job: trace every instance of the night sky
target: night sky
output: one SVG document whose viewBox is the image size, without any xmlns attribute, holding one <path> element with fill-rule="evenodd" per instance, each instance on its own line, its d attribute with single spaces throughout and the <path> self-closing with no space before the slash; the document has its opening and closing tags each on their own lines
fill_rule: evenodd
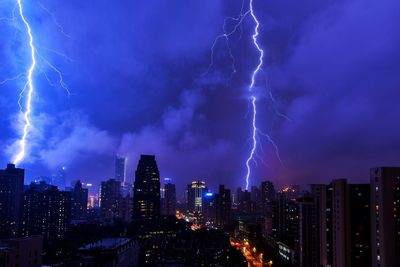
<svg viewBox="0 0 400 267">
<path fill-rule="evenodd" d="M 156 154 L 161 177 L 170 177 L 181 186 L 195 179 L 203 179 L 212 187 L 222 183 L 233 189 L 244 185 L 245 161 L 250 149 L 251 121 L 248 87 L 258 56 L 251 39 L 255 24 L 248 15 L 239 30 L 229 38 L 236 70 L 233 74 L 232 60 L 223 38 L 214 47 L 213 65 L 207 73 L 214 39 L 222 32 L 223 18 L 240 14 L 242 1 L 228 0 L 160 1 L 56 0 L 24 1 L 26 16 L 32 27 L 38 53 L 63 72 L 64 81 L 71 92 L 70 96 L 57 82 L 59 77 L 41 58 L 36 72 L 32 129 L 29 140 L 29 154 L 20 166 L 26 169 L 26 181 L 41 175 L 50 175 L 66 165 L 69 179 L 97 182 L 113 177 L 114 168 L 113 158 L 116 153 L 128 156 L 128 176 L 131 181 L 140 154 Z M 327 182 L 334 178 L 348 178 L 352 181 L 367 181 L 370 167 L 385 165 L 400 165 L 400 128 L 399 123 L 400 75 L 400 0 L 326 0 L 254 0 L 255 12 L 261 23 L 259 41 L 266 53 L 262 70 L 257 77 L 255 91 L 258 97 L 258 126 L 264 133 L 268 133 L 278 145 L 282 164 L 277 158 L 275 149 L 264 136 L 259 136 L 257 163 L 252 163 L 251 186 L 268 178 L 279 185 Z M 0 5 L 0 81 L 16 76 L 28 68 L 29 58 L 26 33 L 18 16 L 11 20 L 16 0 L 1 0 Z M 18 118 L 18 94 L 24 83 L 24 77 L 0 85 L 0 163 L 3 167 L 12 159 L 20 125 Z M 233 29 L 233 21 L 229 19 L 225 29 Z M 248 8 L 248 1 L 244 2 L 244 13 Z M 41 71 L 47 73 L 48 83 Z"/>
</svg>

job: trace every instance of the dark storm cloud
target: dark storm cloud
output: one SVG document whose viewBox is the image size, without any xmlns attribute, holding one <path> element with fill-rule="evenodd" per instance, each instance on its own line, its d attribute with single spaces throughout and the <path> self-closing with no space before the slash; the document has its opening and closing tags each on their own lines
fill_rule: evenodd
<svg viewBox="0 0 400 267">
<path fill-rule="evenodd" d="M 398 75 L 400 68 L 400 57 L 396 50 L 400 43 L 400 36 L 395 32 L 400 21 L 398 12 L 400 5 L 397 1 L 382 1 L 378 2 L 366 1 L 348 1 L 339 6 L 332 6 L 311 19 L 303 29 L 290 58 L 280 70 L 288 82 L 291 91 L 298 87 L 304 94 L 292 99 L 287 112 L 293 123 L 283 126 L 279 136 L 285 154 L 291 157 L 286 169 L 281 173 L 282 177 L 292 180 L 312 181 L 325 180 L 339 176 L 347 176 L 366 181 L 369 166 L 399 164 L 397 156 L 400 146 L 397 137 L 400 133 L 400 129 L 395 125 L 400 110 L 396 103 L 399 93 L 400 79 Z"/>
<path fill-rule="evenodd" d="M 157 155 L 162 176 L 172 176 L 181 185 L 195 178 L 203 178 L 213 186 L 223 182 L 232 188 L 243 184 L 244 164 L 249 148 L 249 125 L 247 89 L 250 73 L 257 61 L 257 54 L 250 40 L 254 25 L 249 16 L 244 22 L 242 32 L 232 36 L 231 42 L 237 73 L 231 77 L 231 60 L 223 40 L 217 44 L 214 54 L 215 64 L 206 75 L 202 76 L 210 61 L 210 47 L 221 30 L 224 17 L 238 15 L 242 1 L 227 2 L 215 1 L 73 1 L 42 1 L 43 5 L 53 13 L 70 38 L 61 34 L 51 15 L 31 2 L 28 10 L 43 54 L 63 70 L 72 95 L 69 99 L 63 90 L 46 86 L 44 78 L 38 78 L 39 92 L 36 101 L 35 119 L 38 128 L 32 139 L 32 157 L 27 163 L 31 175 L 39 175 L 63 165 L 68 165 L 70 179 L 85 177 L 98 181 L 111 177 L 113 173 L 112 157 L 116 152 L 129 156 L 129 174 L 131 179 L 140 153 L 153 153 Z M 400 111 L 396 102 L 398 98 L 400 57 L 396 50 L 400 42 L 396 27 L 399 23 L 399 4 L 394 0 L 385 0 L 377 2 L 356 0 L 320 1 L 313 0 L 301 1 L 286 0 L 282 1 L 255 1 L 256 13 L 262 24 L 260 31 L 260 42 L 266 49 L 265 65 L 257 80 L 257 93 L 260 97 L 258 123 L 261 130 L 270 134 L 279 146 L 283 165 L 278 162 L 273 146 L 262 136 L 263 149 L 258 151 L 258 166 L 254 165 L 252 179 L 254 185 L 266 177 L 280 184 L 325 181 L 338 176 L 348 176 L 361 180 L 369 167 L 381 164 L 399 164 L 396 153 L 400 148 L 397 141 L 400 131 L 395 122 Z M 1 110 L 9 112 L 1 121 L 6 122 L 16 114 L 9 106 L 13 88 L 6 87 L 8 94 L 0 98 Z M 7 125 L 7 134 L 2 133 L 1 148 L 8 148 L 14 135 Z M 1 45 L 3 61 L 13 54 L 11 43 Z M 70 57 L 70 61 L 46 48 L 61 51 Z M 291 120 L 286 120 L 280 113 L 287 115 Z"/>
</svg>

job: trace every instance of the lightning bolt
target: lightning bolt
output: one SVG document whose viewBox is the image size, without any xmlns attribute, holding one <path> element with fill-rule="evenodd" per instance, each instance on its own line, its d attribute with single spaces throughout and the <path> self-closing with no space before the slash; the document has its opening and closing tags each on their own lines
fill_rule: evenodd
<svg viewBox="0 0 400 267">
<path fill-rule="evenodd" d="M 210 71 L 214 64 L 214 51 L 217 44 L 221 39 L 224 39 L 226 43 L 226 48 L 227 46 L 229 56 L 231 60 L 231 69 L 232 67 L 231 78 L 236 72 L 235 61 L 230 44 L 230 37 L 236 33 L 240 28 L 241 30 L 242 23 L 243 21 L 250 12 L 250 10 L 243 12 L 244 6 L 244 2 L 243 0 L 240 14 L 236 17 L 226 17 L 223 24 L 222 29 L 222 33 L 216 37 L 210 49 L 210 62 L 208 67 L 206 71 L 203 75 L 203 76 L 207 75 Z M 227 29 L 227 22 L 230 21 L 234 21 L 235 23 L 232 29 L 230 30 Z"/>
<path fill-rule="evenodd" d="M 246 191 L 249 187 L 251 174 L 251 164 L 253 163 L 257 166 L 256 156 L 264 165 L 265 163 L 261 157 L 260 158 L 257 152 L 259 144 L 262 152 L 262 143 L 258 144 L 258 141 L 261 136 L 265 137 L 272 146 L 274 148 L 277 159 L 282 163 L 278 146 L 270 135 L 262 132 L 257 126 L 257 103 L 258 99 L 254 91 L 256 83 L 256 79 L 263 65 L 264 51 L 258 41 L 259 31 L 261 24 L 254 11 L 254 5 L 253 7 L 254 0 L 249 0 L 249 9 L 244 13 L 245 0 L 243 0 L 240 13 L 237 17 L 229 17 L 225 18 L 222 28 L 222 33 L 216 37 L 211 47 L 211 57 L 209 66 L 204 74 L 206 74 L 210 71 L 214 64 L 214 50 L 217 44 L 221 39 L 225 39 L 229 56 L 231 59 L 232 69 L 231 78 L 236 72 L 235 61 L 230 44 L 230 37 L 236 33 L 239 29 L 242 30 L 242 25 L 244 20 L 249 14 L 254 23 L 254 30 L 252 36 L 252 42 L 258 54 L 258 62 L 251 74 L 251 80 L 248 86 L 249 100 L 249 104 L 252 108 L 248 110 L 250 115 L 251 112 L 251 134 L 250 138 L 251 144 L 251 149 L 245 162 L 246 174 L 244 178 Z M 276 101 L 272 94 L 271 90 L 269 90 L 269 96 L 274 105 L 275 115 L 283 118 L 286 120 L 291 121 L 287 116 L 280 112 L 275 107 Z M 227 24 L 229 20 L 234 22 L 233 28 L 230 30 L 227 29 Z M 241 31 L 240 38 L 242 33 Z"/>
<path fill-rule="evenodd" d="M 25 157 L 26 143 L 27 138 L 31 125 L 30 117 L 32 109 L 32 97 L 34 90 L 34 85 L 32 79 L 33 74 L 35 70 L 36 64 L 36 59 L 35 55 L 36 49 L 34 45 L 34 40 L 31 28 L 29 24 L 24 15 L 24 12 L 21 0 L 17 0 L 19 12 L 20 17 L 24 24 L 29 38 L 29 43 L 31 58 L 31 63 L 27 72 L 27 81 L 20 95 L 20 100 L 22 97 L 22 95 L 26 88 L 28 89 L 27 96 L 26 105 L 26 109 L 23 113 L 24 122 L 23 133 L 21 137 L 18 142 L 19 144 L 19 151 L 15 157 L 13 161 L 15 165 L 18 165 L 23 159 Z"/>
<path fill-rule="evenodd" d="M 16 152 L 12 159 L 13 163 L 17 165 L 21 163 L 26 156 L 28 137 L 33 125 L 32 126 L 33 96 L 35 93 L 34 77 L 37 72 L 43 74 L 50 86 L 55 86 L 55 85 L 46 73 L 45 67 L 55 73 L 58 78 L 57 81 L 58 85 L 66 91 L 69 97 L 71 94 L 67 85 L 64 81 L 62 73 L 59 69 L 43 56 L 38 53 L 39 47 L 35 42 L 34 35 L 32 31 L 32 28 L 24 12 L 23 0 L 17 0 L 11 13 L 13 17 L 9 18 L 0 18 L 0 21 L 6 21 L 15 24 L 17 17 L 21 21 L 23 25 L 22 29 L 26 34 L 28 38 L 28 42 L 30 58 L 30 62 L 26 72 L 17 75 L 0 81 L 0 86 L 8 82 L 21 79 L 25 79 L 24 85 L 20 91 L 18 101 L 17 101 L 22 119 L 22 124 L 21 135 L 16 142 Z M 53 21 L 61 33 L 67 38 L 71 38 L 64 30 L 50 11 L 40 4 L 40 6 L 44 11 L 50 15 Z M 74 61 L 62 53 L 48 48 L 41 48 L 66 59 L 64 60 Z M 17 30 L 18 28 L 14 25 Z"/>
</svg>

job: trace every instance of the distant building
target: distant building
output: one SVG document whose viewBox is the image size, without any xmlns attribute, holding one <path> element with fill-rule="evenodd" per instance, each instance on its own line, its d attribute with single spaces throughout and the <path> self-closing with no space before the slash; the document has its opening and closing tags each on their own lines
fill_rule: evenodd
<svg viewBox="0 0 400 267">
<path fill-rule="evenodd" d="M 0 266 L 5 267 L 42 267 L 42 251 L 43 241 L 41 236 L 30 236 L 28 237 L 23 237 L 10 239 L 6 239 L 0 240 Z"/>
<path fill-rule="evenodd" d="M 22 198 L 24 186 L 24 169 L 16 168 L 14 164 L 8 164 L 6 169 L 0 171 L 0 238 L 6 238 L 15 237 L 19 235 L 19 228 L 21 220 L 22 206 Z"/>
<path fill-rule="evenodd" d="M 238 211 L 241 213 L 251 213 L 255 212 L 255 204 L 251 199 L 251 192 L 246 191 L 248 190 L 242 191 L 240 191 L 241 189 L 241 187 L 239 191 L 239 188 L 237 191 L 238 199 Z"/>
<path fill-rule="evenodd" d="M 109 179 L 109 180 L 101 182 L 100 195 L 100 207 L 105 217 L 110 219 L 113 218 L 117 218 L 120 216 L 119 212 L 121 197 L 121 182 L 114 179 Z"/>
<path fill-rule="evenodd" d="M 126 161 L 127 161 L 125 157 L 122 157 L 117 155 L 115 158 L 115 180 L 119 181 L 122 185 L 125 181 L 126 183 Z"/>
<path fill-rule="evenodd" d="M 175 184 L 170 183 L 166 183 L 164 186 L 164 196 L 162 199 L 163 203 L 162 207 L 163 206 L 162 214 L 167 215 L 175 215 L 176 209 L 176 189 Z"/>
<path fill-rule="evenodd" d="M 382 167 L 378 168 L 370 169 L 371 193 L 371 210 L 372 264 L 373 267 L 389 267 L 400 266 L 400 180 L 400 167 Z"/>
<path fill-rule="evenodd" d="M 158 168 L 156 160 L 154 155 L 141 155 L 135 174 L 134 188 L 133 205 L 133 221 L 146 221 L 150 222 L 159 219 L 160 213 L 160 177 Z"/>
<path fill-rule="evenodd" d="M 208 190 L 204 181 L 193 181 L 192 183 L 187 186 L 188 194 L 188 204 L 187 202 L 188 209 L 191 213 L 196 214 L 201 214 L 203 211 L 203 198 L 205 194 Z"/>
<path fill-rule="evenodd" d="M 219 188 L 218 195 L 217 193 L 215 197 L 216 219 L 216 224 L 221 227 L 225 226 L 231 223 L 231 209 L 232 205 L 231 198 L 231 193 L 229 189 L 225 189 L 224 185 L 220 185 Z"/>
<path fill-rule="evenodd" d="M 276 191 L 275 190 L 273 183 L 269 181 L 265 181 L 261 183 L 261 200 L 264 208 L 269 203 L 270 203 L 275 200 Z"/>
<path fill-rule="evenodd" d="M 254 212 L 261 212 L 262 210 L 262 196 L 260 188 L 256 186 L 252 186 L 251 189 L 251 202 L 253 203 L 254 207 Z"/>
<path fill-rule="evenodd" d="M 23 199 L 22 235 L 26 236 L 42 234 L 45 240 L 59 239 L 64 237 L 70 225 L 71 213 L 71 192 L 61 191 L 55 186 L 49 185 L 43 182 L 39 184 L 31 183 L 27 190 L 24 192 Z"/>
<path fill-rule="evenodd" d="M 87 214 L 88 194 L 88 189 L 84 188 L 82 188 L 82 183 L 79 181 L 77 181 L 74 187 L 71 191 L 71 219 L 74 220 L 82 220 L 86 219 Z"/>
<path fill-rule="evenodd" d="M 203 197 L 203 207 L 202 218 L 205 223 L 209 223 L 214 224 L 216 220 L 216 194 L 215 194 L 211 192 L 206 192 Z"/>
<path fill-rule="evenodd" d="M 133 200 L 131 196 L 127 195 L 129 196 L 123 196 L 120 198 L 119 205 L 119 218 L 125 223 L 131 223 L 132 219 Z"/>
</svg>

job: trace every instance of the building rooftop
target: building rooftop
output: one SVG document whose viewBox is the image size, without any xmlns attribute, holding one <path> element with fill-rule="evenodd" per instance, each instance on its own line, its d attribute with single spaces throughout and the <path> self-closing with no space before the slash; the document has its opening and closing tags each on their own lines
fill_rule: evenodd
<svg viewBox="0 0 400 267">
<path fill-rule="evenodd" d="M 103 238 L 105 239 L 98 240 L 98 241 L 87 244 L 81 247 L 79 250 L 89 250 L 93 249 L 110 250 L 115 249 L 128 243 L 131 240 L 128 238 Z"/>
</svg>

